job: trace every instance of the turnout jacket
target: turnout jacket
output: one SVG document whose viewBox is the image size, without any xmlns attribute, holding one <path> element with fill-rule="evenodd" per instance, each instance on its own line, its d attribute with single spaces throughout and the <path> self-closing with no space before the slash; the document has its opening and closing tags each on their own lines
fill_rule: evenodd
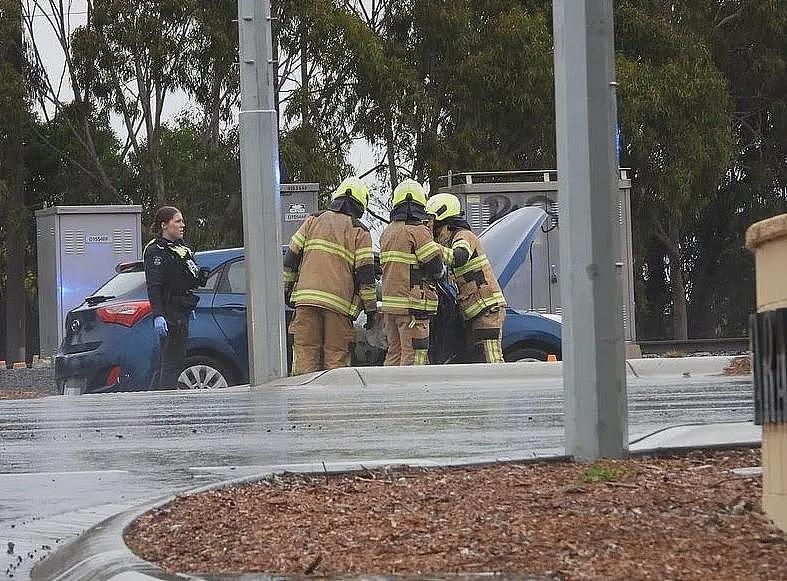
<svg viewBox="0 0 787 581">
<path fill-rule="evenodd" d="M 372 246 L 369 230 L 356 218 L 336 210 L 327 210 L 310 216 L 292 237 L 285 255 L 283 276 L 286 292 L 291 292 L 290 299 L 297 306 L 301 305 L 321 307 L 355 319 L 362 308 L 367 312 L 376 312 L 377 304 Z"/>
<path fill-rule="evenodd" d="M 199 298 L 191 293 L 203 283 L 200 271 L 194 260 L 192 250 L 181 241 L 170 241 L 160 235 L 146 245 L 143 254 L 143 259 L 146 282 L 153 317 L 185 313 L 195 308 Z"/>
<path fill-rule="evenodd" d="M 464 318 L 468 320 L 473 319 L 485 310 L 494 307 L 506 307 L 506 301 L 490 263 L 485 255 L 479 238 L 470 230 L 466 228 L 449 227 L 448 234 L 445 240 L 441 240 L 444 259 L 451 270 L 459 291 L 458 302 Z"/>
<path fill-rule="evenodd" d="M 387 314 L 401 315 L 410 314 L 417 318 L 431 316 L 437 312 L 438 302 L 434 281 L 440 278 L 444 272 L 441 248 L 434 240 L 430 228 L 421 221 L 416 219 L 392 221 L 385 229 L 380 239 L 381 251 L 380 257 L 383 270 L 383 292 L 382 311 Z"/>
</svg>

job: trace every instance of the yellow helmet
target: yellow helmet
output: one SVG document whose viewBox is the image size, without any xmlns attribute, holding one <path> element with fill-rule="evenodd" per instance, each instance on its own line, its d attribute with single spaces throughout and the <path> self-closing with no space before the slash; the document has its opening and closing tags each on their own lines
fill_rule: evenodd
<svg viewBox="0 0 787 581">
<path fill-rule="evenodd" d="M 424 189 L 417 181 L 410 179 L 405 179 L 394 190 L 392 199 L 393 207 L 395 207 L 405 202 L 410 201 L 414 202 L 422 206 L 426 206 L 426 195 Z"/>
<path fill-rule="evenodd" d="M 452 217 L 460 216 L 462 212 L 460 201 L 455 195 L 446 193 L 432 195 L 428 200 L 426 206 L 426 213 L 434 216 L 436 221 L 442 221 Z"/>
<path fill-rule="evenodd" d="M 331 200 L 346 196 L 351 198 L 360 203 L 365 210 L 367 209 L 369 193 L 368 187 L 363 180 L 355 176 L 353 176 L 345 179 L 333 193 L 331 197 Z"/>
</svg>

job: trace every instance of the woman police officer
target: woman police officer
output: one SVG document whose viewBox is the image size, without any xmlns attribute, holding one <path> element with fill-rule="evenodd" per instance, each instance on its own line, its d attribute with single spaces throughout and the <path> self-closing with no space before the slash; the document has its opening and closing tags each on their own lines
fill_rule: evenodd
<svg viewBox="0 0 787 581">
<path fill-rule="evenodd" d="M 147 244 L 143 253 L 145 275 L 156 335 L 160 342 L 158 373 L 154 375 L 152 389 L 176 388 L 185 359 L 190 313 L 193 313 L 199 299 L 193 292 L 198 286 L 204 286 L 209 270 L 197 267 L 192 252 L 183 242 L 184 222 L 182 214 L 176 207 L 165 206 L 158 209 L 154 218 L 159 230 L 159 235 Z"/>
</svg>

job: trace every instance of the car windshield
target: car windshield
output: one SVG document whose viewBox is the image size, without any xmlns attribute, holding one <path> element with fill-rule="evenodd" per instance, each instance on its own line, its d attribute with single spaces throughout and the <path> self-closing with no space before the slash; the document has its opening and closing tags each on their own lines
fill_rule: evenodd
<svg viewBox="0 0 787 581">
<path fill-rule="evenodd" d="M 140 271 L 123 272 L 115 276 L 104 285 L 94 292 L 92 296 L 115 297 L 121 297 L 137 293 L 145 287 L 145 272 L 140 270 Z"/>
</svg>

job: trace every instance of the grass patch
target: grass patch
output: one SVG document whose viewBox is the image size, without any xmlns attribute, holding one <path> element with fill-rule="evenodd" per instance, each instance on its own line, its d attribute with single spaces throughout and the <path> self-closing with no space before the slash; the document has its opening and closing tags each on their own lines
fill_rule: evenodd
<svg viewBox="0 0 787 581">
<path fill-rule="evenodd" d="M 629 472 L 623 468 L 614 465 L 610 465 L 601 463 L 597 463 L 592 465 L 579 475 L 578 481 L 583 484 L 590 484 L 606 482 L 612 482 L 624 480 L 628 478 Z"/>
</svg>

